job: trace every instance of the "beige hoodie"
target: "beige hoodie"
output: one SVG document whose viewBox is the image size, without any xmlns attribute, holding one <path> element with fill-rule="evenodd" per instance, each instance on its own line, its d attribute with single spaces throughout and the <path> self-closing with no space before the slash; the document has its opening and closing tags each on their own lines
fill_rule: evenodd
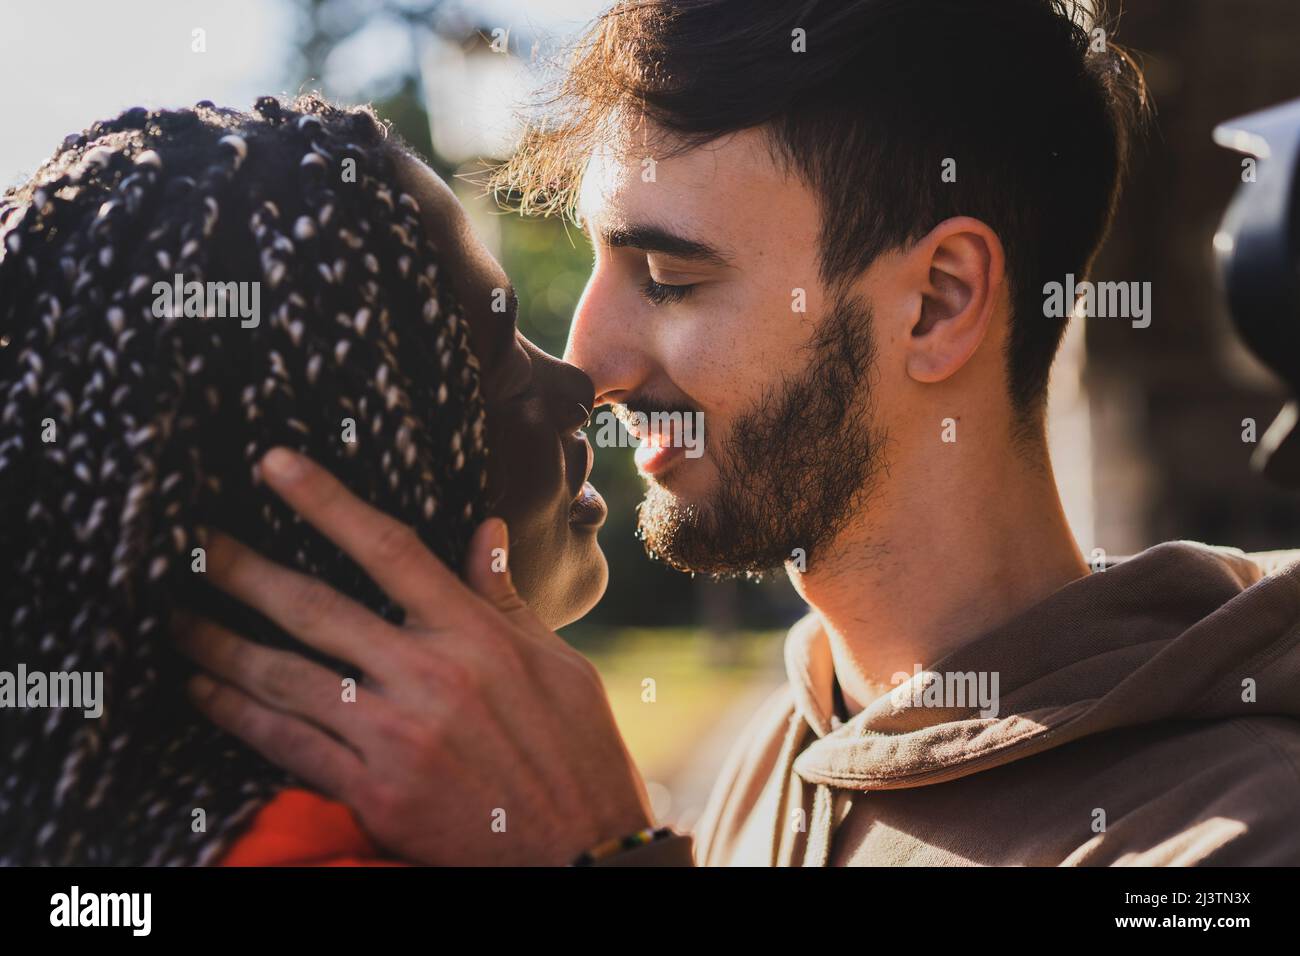
<svg viewBox="0 0 1300 956">
<path fill-rule="evenodd" d="M 1174 541 L 1069 584 L 1010 622 L 927 668 L 943 681 L 920 673 L 843 724 L 833 714 L 833 670 L 828 642 L 814 615 L 793 627 L 785 646 L 789 683 L 766 702 L 731 753 L 696 831 L 696 863 L 703 865 L 1111 865 L 1300 864 L 1300 564 L 1300 551 L 1248 556 L 1239 551 Z M 933 699 L 940 685 L 951 692 L 946 700 Z"/>
</svg>

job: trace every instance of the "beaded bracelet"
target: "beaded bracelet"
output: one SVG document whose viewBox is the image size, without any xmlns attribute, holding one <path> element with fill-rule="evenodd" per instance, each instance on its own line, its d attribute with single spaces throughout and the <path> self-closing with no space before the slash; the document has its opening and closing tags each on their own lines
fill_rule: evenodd
<svg viewBox="0 0 1300 956">
<path fill-rule="evenodd" d="M 619 852 L 634 849 L 668 837 L 673 835 L 671 828 L 666 826 L 657 829 L 648 827 L 624 837 L 607 840 L 587 851 L 574 860 L 571 866 L 589 866 L 600 860 Z"/>
</svg>

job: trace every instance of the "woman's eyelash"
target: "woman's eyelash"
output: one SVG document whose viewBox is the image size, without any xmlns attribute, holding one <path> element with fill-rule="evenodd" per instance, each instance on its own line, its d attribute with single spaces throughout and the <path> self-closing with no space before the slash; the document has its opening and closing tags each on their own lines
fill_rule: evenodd
<svg viewBox="0 0 1300 956">
<path fill-rule="evenodd" d="M 651 278 L 647 280 L 642 290 L 643 296 L 651 303 L 657 305 L 682 301 L 694 289 L 694 285 L 672 285 L 657 282 Z"/>
</svg>

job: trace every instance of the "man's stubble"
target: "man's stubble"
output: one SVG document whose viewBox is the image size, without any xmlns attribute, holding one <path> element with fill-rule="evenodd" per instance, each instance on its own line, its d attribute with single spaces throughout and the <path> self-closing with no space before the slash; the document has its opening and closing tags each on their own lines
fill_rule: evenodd
<svg viewBox="0 0 1300 956">
<path fill-rule="evenodd" d="M 650 555 L 680 570 L 722 577 L 762 574 L 802 555 L 808 565 L 868 498 L 883 459 L 884 435 L 873 426 L 869 379 L 875 355 L 870 304 L 844 293 L 838 295 L 806 348 L 810 361 L 793 377 L 785 377 L 763 392 L 765 397 L 738 417 L 714 457 L 719 475 L 714 491 L 703 501 L 686 503 L 652 480 L 639 510 L 638 530 Z"/>
</svg>

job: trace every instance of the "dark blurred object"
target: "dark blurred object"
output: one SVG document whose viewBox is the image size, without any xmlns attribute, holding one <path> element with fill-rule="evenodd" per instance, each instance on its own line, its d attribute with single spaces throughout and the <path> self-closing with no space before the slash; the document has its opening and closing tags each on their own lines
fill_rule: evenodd
<svg viewBox="0 0 1300 956">
<path fill-rule="evenodd" d="M 1281 377 L 1295 396 L 1300 393 L 1300 205 L 1297 201 L 1297 176 L 1300 172 L 1300 99 L 1222 123 L 1214 131 L 1215 143 L 1255 158 L 1253 174 L 1240 185 L 1213 240 L 1221 284 L 1239 334 L 1254 354 Z M 1297 406 L 1295 398 L 1287 404 L 1261 438 L 1251 465 L 1285 488 L 1300 488 L 1300 434 L 1297 430 Z"/>
<path fill-rule="evenodd" d="M 1300 96 L 1300 58 L 1295 52 L 1300 32 L 1300 2 L 1288 0 L 1123 0 L 1124 17 L 1117 39 L 1139 51 L 1157 111 L 1155 125 L 1134 156 L 1133 176 L 1093 279 L 1150 280 L 1155 293 L 1151 327 L 1135 331 L 1124 323 L 1096 322 L 1084 326 L 1087 353 L 1084 378 L 1092 425 L 1094 543 L 1112 554 L 1134 553 L 1160 541 L 1186 538 L 1262 551 L 1294 547 L 1300 542 L 1300 496 L 1255 471 L 1248 463 L 1266 427 L 1290 393 L 1286 384 L 1246 347 L 1219 292 L 1212 241 L 1234 192 L 1242 185 L 1243 156 L 1214 144 L 1212 129 L 1227 118 L 1245 115 Z"/>
</svg>

